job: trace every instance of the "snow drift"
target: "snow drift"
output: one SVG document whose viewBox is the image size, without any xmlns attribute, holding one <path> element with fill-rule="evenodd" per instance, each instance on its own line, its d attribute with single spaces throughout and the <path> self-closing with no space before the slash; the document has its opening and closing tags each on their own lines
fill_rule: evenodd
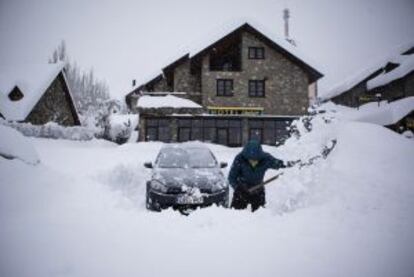
<svg viewBox="0 0 414 277">
<path fill-rule="evenodd" d="M 303 121 L 297 121 L 296 128 L 301 136 L 293 137 L 279 148 L 265 146 L 265 150 L 284 160 L 306 159 L 319 153 L 325 144 L 335 137 L 338 143 L 327 159 L 317 159 L 311 166 L 288 168 L 280 179 L 267 187 L 267 208 L 254 213 L 214 207 L 198 210 L 186 218 L 171 210 L 160 213 L 147 212 L 145 208 L 145 183 L 150 174 L 143 166 L 143 162 L 154 159 L 163 143 L 141 143 L 118 145 L 100 140 L 78 142 L 35 138 L 31 140 L 42 158 L 42 165 L 36 167 L 0 159 L 0 248 L 0 276 L 179 276 L 195 274 L 199 276 L 380 276 L 413 276 L 414 268 L 412 264 L 414 233 L 414 189 L 412 185 L 414 174 L 411 168 L 414 161 L 414 142 L 380 126 L 369 123 L 355 122 L 337 117 L 338 113 L 327 112 L 311 119 L 312 131 L 308 131 Z M 220 161 L 231 162 L 240 149 L 206 143 Z M 276 172 L 268 171 L 267 178 Z"/>
<path fill-rule="evenodd" d="M 36 151 L 29 141 L 19 132 L 9 127 L 4 126 L 0 125 L 0 156 L 7 159 L 17 159 L 31 165 L 37 165 L 40 161 L 38 155 Z"/>
</svg>

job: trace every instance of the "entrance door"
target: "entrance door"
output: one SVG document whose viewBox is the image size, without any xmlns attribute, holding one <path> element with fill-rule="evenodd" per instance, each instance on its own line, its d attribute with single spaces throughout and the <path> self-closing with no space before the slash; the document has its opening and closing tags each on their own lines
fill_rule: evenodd
<svg viewBox="0 0 414 277">
<path fill-rule="evenodd" d="M 220 144 L 224 145 L 228 145 L 228 129 L 226 128 L 217 128 L 217 143 Z"/>
</svg>

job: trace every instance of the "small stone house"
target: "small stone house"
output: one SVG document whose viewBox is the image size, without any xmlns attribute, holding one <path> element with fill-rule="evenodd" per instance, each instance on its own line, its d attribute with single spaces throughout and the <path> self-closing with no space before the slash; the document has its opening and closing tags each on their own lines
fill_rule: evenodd
<svg viewBox="0 0 414 277">
<path fill-rule="evenodd" d="M 381 65 L 373 66 L 358 74 L 350 80 L 339 86 L 328 94 L 327 100 L 330 100 L 337 104 L 353 107 L 358 107 L 368 102 L 384 100 L 390 101 L 394 101 L 405 97 L 414 96 L 414 46 L 386 62 L 381 62 Z"/>
<path fill-rule="evenodd" d="M 201 106 L 204 114 L 195 114 L 191 117 L 187 115 L 174 114 L 140 113 L 140 133 L 139 140 L 160 140 L 160 138 L 146 135 L 148 122 L 153 129 L 158 123 L 170 127 L 163 141 L 204 140 L 234 146 L 242 145 L 249 139 L 254 138 L 266 143 L 273 144 L 286 133 L 285 129 L 291 120 L 308 112 L 310 89 L 316 89 L 316 83 L 323 75 L 307 63 L 297 52 L 296 48 L 287 41 L 268 36 L 246 22 L 224 35 L 219 35 L 213 42 L 182 56 L 162 69 L 160 74 L 131 91 L 126 97 L 127 104 L 132 112 L 138 112 L 137 101 L 143 95 L 153 95 L 160 93 L 174 93 L 180 97 L 186 98 Z"/>
<path fill-rule="evenodd" d="M 66 78 L 63 63 L 58 64 L 24 65 L 0 66 L 0 116 L 9 121 L 31 123 L 35 125 L 42 125 L 52 121 L 64 126 L 69 126 L 80 125 L 79 117 L 74 104 Z"/>
</svg>

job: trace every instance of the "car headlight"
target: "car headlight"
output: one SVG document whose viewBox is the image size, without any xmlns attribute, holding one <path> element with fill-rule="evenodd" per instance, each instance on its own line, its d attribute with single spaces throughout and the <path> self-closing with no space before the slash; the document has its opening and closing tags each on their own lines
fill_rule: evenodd
<svg viewBox="0 0 414 277">
<path fill-rule="evenodd" d="M 168 191 L 168 190 L 167 186 L 160 181 L 158 180 L 151 180 L 150 185 L 150 186 L 153 190 L 158 191 L 163 193 L 167 193 Z"/>
<path fill-rule="evenodd" d="M 211 188 L 213 193 L 225 190 L 227 186 L 227 183 L 224 181 L 218 181 L 213 184 Z"/>
</svg>

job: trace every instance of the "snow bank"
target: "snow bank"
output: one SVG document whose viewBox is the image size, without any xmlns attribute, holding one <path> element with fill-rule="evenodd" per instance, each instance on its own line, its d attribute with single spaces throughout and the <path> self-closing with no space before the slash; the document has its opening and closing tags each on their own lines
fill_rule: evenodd
<svg viewBox="0 0 414 277">
<path fill-rule="evenodd" d="M 115 142 L 119 143 L 123 143 L 127 141 L 138 124 L 138 114 L 109 114 L 105 128 L 106 137 Z"/>
<path fill-rule="evenodd" d="M 40 161 L 39 157 L 35 149 L 31 144 L 22 134 L 15 130 L 10 127 L 0 125 L 0 156 L 7 159 L 18 159 L 28 164 L 35 165 L 39 163 Z"/>
<path fill-rule="evenodd" d="M 172 95 L 160 96 L 149 96 L 145 95 L 140 97 L 137 103 L 137 107 L 142 108 L 202 108 L 200 105 L 188 99 L 186 99 L 178 97 Z"/>
<path fill-rule="evenodd" d="M 30 123 L 19 123 L 0 119 L 0 126 L 3 125 L 11 127 L 19 131 L 24 135 L 30 137 L 34 137 L 49 138 L 58 139 L 81 140 L 91 140 L 97 136 L 99 131 L 98 129 L 93 129 L 85 127 L 79 126 L 75 126 L 65 127 L 58 124 L 54 122 L 49 122 L 43 125 L 33 125 Z"/>
<path fill-rule="evenodd" d="M 31 167 L 23 163 L 13 163 L 0 159 L 0 243 L 4 255 L 0 255 L 0 275 L 25 277 L 50 276 L 184 276 L 194 274 L 198 276 L 261 276 L 265 277 L 284 276 L 374 276 L 378 277 L 401 276 L 413 276 L 414 268 L 412 264 L 414 233 L 414 190 L 413 185 L 414 142 L 375 124 L 349 121 L 338 112 L 327 111 L 305 121 L 299 120 L 294 124 L 298 136 L 292 137 L 281 147 L 264 146 L 265 150 L 284 160 L 307 159 L 319 154 L 324 145 L 333 139 L 337 139 L 337 144 L 327 159 L 315 159 L 312 165 L 285 169 L 282 177 L 267 186 L 267 207 L 255 213 L 214 207 L 198 210 L 187 217 L 171 210 L 160 213 L 147 212 L 145 208 L 145 182 L 150 178 L 150 170 L 144 169 L 143 162 L 154 160 L 163 143 L 151 142 L 117 145 L 103 140 L 83 141 L 70 141 L 43 139 L 31 139 L 42 158 L 42 166 Z M 240 149 L 205 143 L 221 161 L 231 163 Z M 265 177 L 273 176 L 277 171 L 269 170 Z"/>
</svg>

